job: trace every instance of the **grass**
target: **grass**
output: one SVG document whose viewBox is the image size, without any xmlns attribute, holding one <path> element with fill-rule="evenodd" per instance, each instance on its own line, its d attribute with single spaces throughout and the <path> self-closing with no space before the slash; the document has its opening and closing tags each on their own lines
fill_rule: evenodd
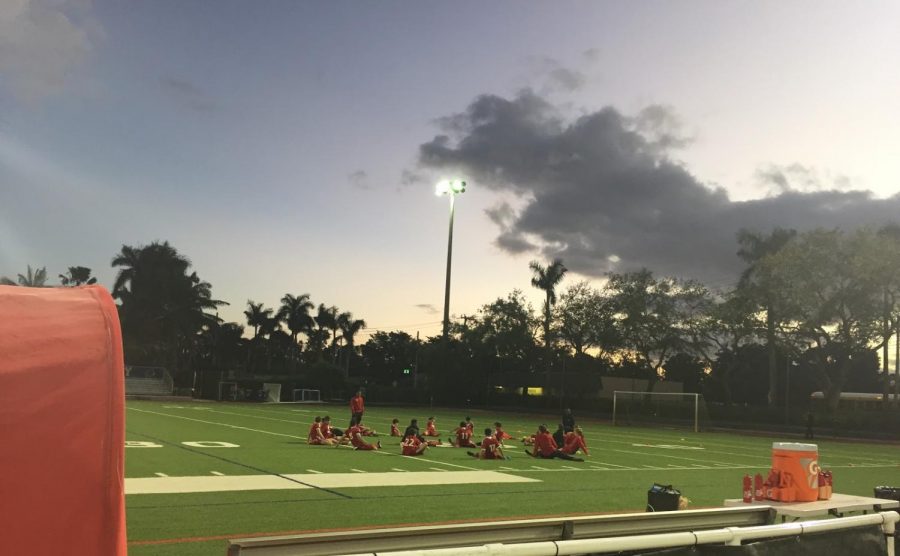
<svg viewBox="0 0 900 556">
<path fill-rule="evenodd" d="M 655 482 L 676 485 L 691 501 L 691 507 L 720 507 L 724 499 L 740 497 L 743 474 L 766 473 L 771 462 L 771 441 L 792 439 L 717 433 L 703 433 L 651 428 L 611 428 L 608 423 L 582 421 L 590 454 L 584 463 L 533 459 L 525 455 L 519 442 L 508 441 L 510 461 L 478 461 L 458 449 L 429 449 L 423 458 L 401 458 L 398 438 L 384 437 L 394 416 L 402 426 L 415 416 L 424 430 L 425 419 L 433 414 L 444 437 L 465 415 L 456 410 L 415 408 L 367 408 L 365 424 L 378 430 L 385 450 L 378 453 L 306 445 L 306 434 L 314 415 L 330 414 L 338 426 L 345 425 L 350 413 L 346 406 L 274 405 L 219 403 L 174 403 L 135 401 L 127 403 L 126 440 L 157 443 L 163 448 L 126 448 L 126 477 L 244 475 L 307 473 L 311 470 L 327 473 L 423 471 L 474 469 L 491 470 L 537 479 L 541 482 L 408 486 L 398 472 L 396 486 L 171 494 L 136 494 L 126 496 L 129 548 L 131 556 L 178 556 L 223 554 L 227 538 L 306 531 L 482 519 L 494 519 L 644 510 L 647 489 Z M 835 492 L 871 496 L 874 485 L 895 483 L 900 460 L 896 445 L 818 440 L 820 464 L 835 471 Z M 540 422 L 552 423 L 559 416 L 521 415 L 471 411 L 478 432 L 499 418 L 514 437 L 531 434 Z M 235 448 L 202 448 L 182 445 L 187 441 L 221 441 L 239 445 Z"/>
</svg>

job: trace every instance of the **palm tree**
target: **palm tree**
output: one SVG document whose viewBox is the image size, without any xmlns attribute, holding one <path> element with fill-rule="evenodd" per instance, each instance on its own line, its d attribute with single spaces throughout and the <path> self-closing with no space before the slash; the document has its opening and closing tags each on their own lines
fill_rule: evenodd
<svg viewBox="0 0 900 556">
<path fill-rule="evenodd" d="M 548 362 L 551 348 L 551 327 L 552 309 L 556 302 L 556 297 L 555 288 L 561 281 L 568 270 L 560 259 L 555 259 L 550 265 L 545 268 L 537 261 L 533 261 L 528 265 L 534 274 L 530 283 L 535 287 L 543 290 L 547 293 L 544 305 L 544 324 L 543 322 L 545 347 L 548 357 Z"/>
<path fill-rule="evenodd" d="M 278 317 L 285 322 L 291 333 L 292 348 L 291 356 L 294 360 L 298 346 L 298 335 L 302 332 L 308 333 L 314 325 L 314 321 L 309 312 L 314 306 L 310 299 L 310 294 L 303 294 L 296 296 L 288 294 L 281 298 L 281 306 L 278 312 Z"/>
<path fill-rule="evenodd" d="M 256 340 L 262 327 L 267 325 L 269 320 L 272 319 L 274 311 L 272 308 L 264 308 L 264 303 L 255 303 L 251 300 L 247 300 L 248 309 L 244 311 L 248 325 L 253 328 L 254 332 L 253 339 Z"/>
<path fill-rule="evenodd" d="M 5 276 L 0 279 L 0 284 L 5 285 L 18 285 L 26 287 L 46 287 L 47 274 L 46 267 L 34 270 L 28 265 L 26 275 L 20 274 L 17 275 L 17 283 Z"/>
<path fill-rule="evenodd" d="M 338 312 L 338 308 L 335 306 L 328 307 L 323 304 L 319 304 L 315 320 L 320 330 L 327 330 L 331 332 L 331 348 L 334 356 L 336 356 L 336 350 L 337 332 L 339 328 L 337 318 Z"/>
<path fill-rule="evenodd" d="M 777 386 L 778 373 L 776 357 L 777 351 L 775 332 L 777 317 L 775 307 L 775 293 L 757 281 L 761 262 L 768 256 L 773 255 L 783 248 L 797 234 L 796 230 L 790 229 L 775 228 L 768 236 L 742 229 L 738 233 L 737 239 L 740 246 L 737 255 L 749 265 L 742 273 L 738 283 L 738 289 L 748 292 L 751 297 L 756 299 L 766 312 L 766 334 L 768 351 L 769 373 L 769 389 L 768 400 L 770 406 L 774 405 L 777 399 L 775 390 Z"/>
<path fill-rule="evenodd" d="M 366 327 L 365 321 L 361 319 L 354 320 L 350 312 L 344 312 L 337 316 L 338 327 L 340 328 L 342 337 L 344 341 L 344 350 L 346 355 L 345 368 L 344 367 L 345 377 L 349 375 L 350 360 L 352 356 L 354 348 L 354 338 L 357 333 Z"/>
<path fill-rule="evenodd" d="M 62 286 L 70 286 L 91 285 L 97 283 L 97 278 L 91 276 L 91 269 L 87 267 L 76 266 L 74 267 L 68 267 L 68 271 L 66 275 L 60 274 L 59 276 Z"/>
<path fill-rule="evenodd" d="M 191 262 L 167 242 L 154 242 L 149 245 L 135 247 L 124 245 L 112 260 L 112 267 L 120 267 L 113 286 L 113 296 L 118 299 L 127 359 L 140 359 L 149 363 L 165 365 L 176 371 L 195 356 L 198 348 L 197 336 L 205 326 L 217 321 L 215 315 L 205 312 L 225 304 L 212 298 L 211 284 L 200 279 L 196 272 L 189 273 Z"/>
</svg>

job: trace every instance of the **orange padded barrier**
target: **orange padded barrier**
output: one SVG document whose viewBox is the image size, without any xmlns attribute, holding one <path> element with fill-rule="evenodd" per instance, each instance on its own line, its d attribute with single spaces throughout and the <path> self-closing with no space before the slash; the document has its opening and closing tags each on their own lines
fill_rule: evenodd
<svg viewBox="0 0 900 556">
<path fill-rule="evenodd" d="M 124 499 L 124 375 L 121 333 L 115 304 L 106 289 L 96 286 L 73 288 L 33 288 L 0 286 L 0 553 L 36 556 L 69 554 L 107 556 L 118 556 L 127 554 Z"/>
</svg>

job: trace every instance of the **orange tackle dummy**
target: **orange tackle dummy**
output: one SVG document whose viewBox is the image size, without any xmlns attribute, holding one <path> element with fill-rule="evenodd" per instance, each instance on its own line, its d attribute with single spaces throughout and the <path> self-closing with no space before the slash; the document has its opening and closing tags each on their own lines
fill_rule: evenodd
<svg viewBox="0 0 900 556">
<path fill-rule="evenodd" d="M 0 518 L 3 553 L 35 556 L 71 554 L 123 556 L 127 553 L 124 499 L 124 375 L 122 341 L 116 306 L 107 291 L 99 286 L 68 288 L 40 288 L 0 286 L 0 428 L 2 439 L 0 450 Z"/>
</svg>

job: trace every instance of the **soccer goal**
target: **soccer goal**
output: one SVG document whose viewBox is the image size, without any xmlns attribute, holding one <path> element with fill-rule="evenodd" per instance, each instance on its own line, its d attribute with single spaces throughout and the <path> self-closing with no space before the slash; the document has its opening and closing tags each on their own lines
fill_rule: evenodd
<svg viewBox="0 0 900 556">
<path fill-rule="evenodd" d="M 699 432 L 702 423 L 706 422 L 707 414 L 705 402 L 701 394 L 692 393 L 645 392 L 627 391 L 613 391 L 613 422 L 614 426 L 638 424 L 651 426 L 656 424 L 670 426 L 689 427 L 695 432 Z"/>
<path fill-rule="evenodd" d="M 321 402 L 321 395 L 320 390 L 314 389 L 293 389 L 293 401 L 298 402 Z"/>
<path fill-rule="evenodd" d="M 238 397 L 238 390 L 236 382 L 219 382 L 218 401 L 236 401 Z"/>
</svg>

